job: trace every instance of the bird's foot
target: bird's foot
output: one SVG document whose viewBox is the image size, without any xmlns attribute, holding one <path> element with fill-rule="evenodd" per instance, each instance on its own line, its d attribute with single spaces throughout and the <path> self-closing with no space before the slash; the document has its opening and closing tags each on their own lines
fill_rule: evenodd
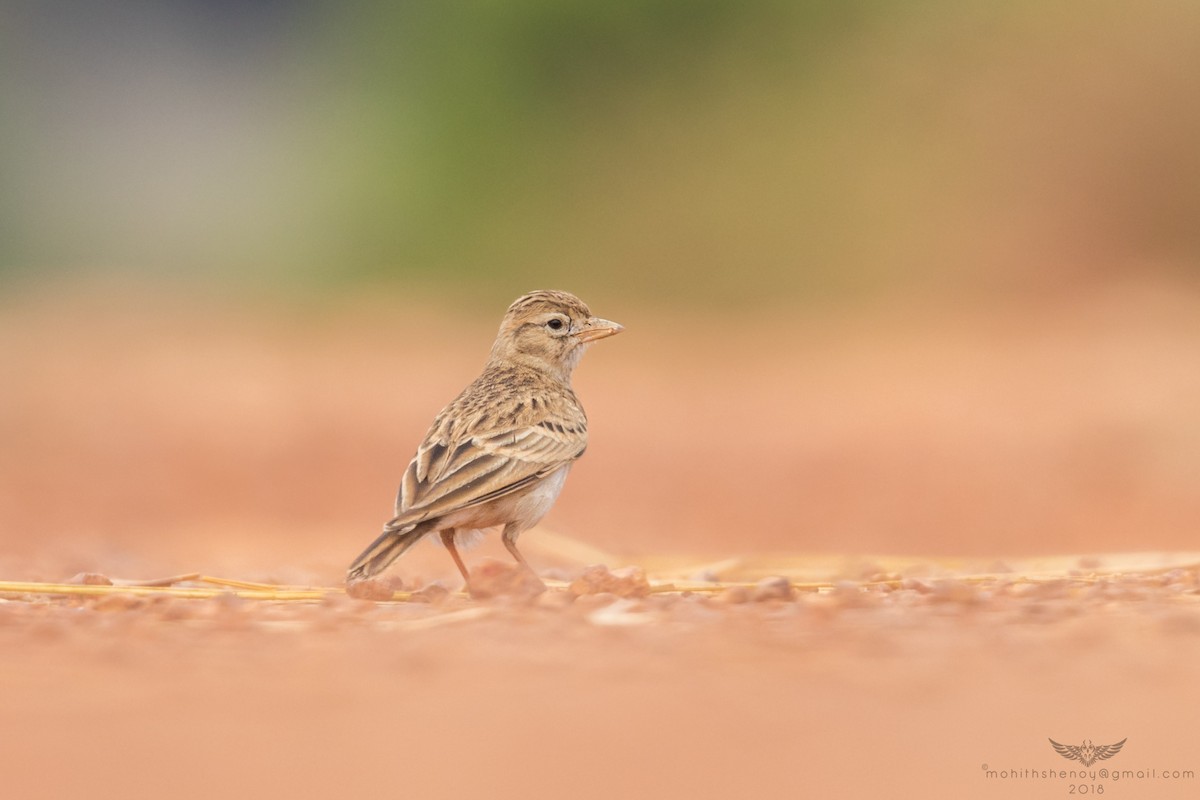
<svg viewBox="0 0 1200 800">
<path fill-rule="evenodd" d="M 488 559 L 471 572 L 466 588 L 469 595 L 474 599 L 484 599 L 501 596 L 531 598 L 545 592 L 547 588 L 544 582 L 531 570 L 517 564 L 510 564 Z"/>
</svg>

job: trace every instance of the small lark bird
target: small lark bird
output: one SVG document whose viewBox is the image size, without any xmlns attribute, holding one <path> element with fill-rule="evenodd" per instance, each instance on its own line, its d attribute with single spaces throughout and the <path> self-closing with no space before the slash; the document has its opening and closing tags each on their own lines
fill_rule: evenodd
<svg viewBox="0 0 1200 800">
<path fill-rule="evenodd" d="M 482 374 L 437 416 L 404 475 L 395 506 L 395 517 L 385 524 L 383 532 L 349 567 L 347 582 L 376 576 L 418 541 L 437 532 L 470 588 L 470 577 L 456 546 L 474 537 L 480 529 L 503 525 L 503 542 L 516 560 L 533 573 L 515 544 L 520 533 L 534 525 L 550 510 L 561 490 L 572 463 L 584 453 L 587 443 L 587 417 L 571 386 L 571 374 L 590 343 L 622 331 L 620 324 L 592 316 L 587 306 L 572 294 L 558 291 L 535 291 L 516 300 L 508 309 Z"/>
</svg>

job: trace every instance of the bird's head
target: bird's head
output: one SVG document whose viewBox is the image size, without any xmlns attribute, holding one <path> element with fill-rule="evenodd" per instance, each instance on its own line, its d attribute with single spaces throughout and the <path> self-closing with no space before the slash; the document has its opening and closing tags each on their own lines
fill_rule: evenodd
<svg viewBox="0 0 1200 800">
<path fill-rule="evenodd" d="M 550 290 L 539 290 L 518 298 L 507 310 L 492 350 L 492 359 L 519 362 L 547 372 L 567 381 L 586 348 L 592 342 L 621 332 L 624 328 L 619 324 L 593 316 L 586 304 L 570 293 Z"/>
</svg>

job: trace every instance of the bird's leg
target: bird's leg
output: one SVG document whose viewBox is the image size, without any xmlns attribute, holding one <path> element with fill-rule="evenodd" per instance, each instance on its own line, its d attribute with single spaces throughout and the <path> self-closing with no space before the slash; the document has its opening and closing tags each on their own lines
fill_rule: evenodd
<svg viewBox="0 0 1200 800">
<path fill-rule="evenodd" d="M 455 529 L 451 528 L 440 531 L 441 539 L 444 545 L 449 552 L 457 567 L 464 579 L 468 593 L 471 594 L 470 579 L 468 571 L 457 550 L 455 542 Z"/>
<path fill-rule="evenodd" d="M 516 539 L 520 532 L 519 528 L 512 524 L 505 525 L 502 535 L 502 539 L 505 546 L 520 565 L 536 580 L 538 584 L 545 588 L 545 584 L 529 564 L 517 548 Z"/>
</svg>

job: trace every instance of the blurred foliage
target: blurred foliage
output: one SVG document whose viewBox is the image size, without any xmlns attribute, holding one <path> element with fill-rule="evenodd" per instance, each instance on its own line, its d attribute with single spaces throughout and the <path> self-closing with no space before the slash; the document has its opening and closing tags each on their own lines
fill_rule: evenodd
<svg viewBox="0 0 1200 800">
<path fill-rule="evenodd" d="M 364 49 L 349 84 L 374 90 L 358 107 L 374 113 L 374 142 L 356 154 L 368 160 L 355 171 L 372 177 L 347 198 L 346 246 L 362 269 L 389 271 L 398 252 L 409 255 L 405 267 L 439 275 L 454 271 L 471 280 L 533 281 L 595 270 L 636 282 L 662 280 L 661 289 L 726 290 L 736 264 L 692 263 L 687 250 L 707 251 L 722 198 L 660 198 L 670 205 L 652 208 L 662 189 L 674 190 L 690 173 L 709 174 L 728 137 L 743 137 L 743 146 L 756 147 L 755 122 L 726 119 L 739 111 L 722 106 L 746 84 L 771 76 L 800 91 L 808 58 L 854 29 L 856 19 L 877 3 L 697 2 L 662 0 L 600 4 L 527 0 L 515 3 L 469 3 L 430 12 L 430 7 L 379 6 L 349 27 L 350 38 Z M 656 249 L 684 244 L 683 259 L 663 264 Z M 671 242 L 682 233 L 701 237 L 694 243 Z M 374 157 L 389 151 L 399 156 L 379 164 Z M 401 153 L 387 143 L 407 142 Z M 699 152 L 679 151 L 691 143 Z"/>
<path fill-rule="evenodd" d="M 1200 66 L 1200 7 L 1168 0 L 1143 3 L 1020 0 L 1005 4 L 870 0 L 622 0 L 601 4 L 556 0 L 384 3 L 243 3 L 190 0 L 88 6 L 45 0 L 8 4 L 0 12 L 0 276 L 30 280 L 74 270 L 172 276 L 305 290 L 382 283 L 396 288 L 450 286 L 469 295 L 543 285 L 634 294 L 659 302 L 751 303 L 910 287 L 1038 286 L 1124 270 L 1165 269 L 1195 274 L 1200 260 L 1200 100 L 1193 88 Z"/>
</svg>

